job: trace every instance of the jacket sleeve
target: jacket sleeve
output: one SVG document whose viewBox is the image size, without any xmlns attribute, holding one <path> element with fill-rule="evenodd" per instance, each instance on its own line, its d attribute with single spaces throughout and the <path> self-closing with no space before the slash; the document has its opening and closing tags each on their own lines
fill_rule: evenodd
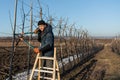
<svg viewBox="0 0 120 80">
<path fill-rule="evenodd" d="M 37 39 L 40 43 L 41 41 L 41 31 L 39 29 L 38 34 L 38 39 Z"/>
<path fill-rule="evenodd" d="M 52 33 L 48 33 L 46 36 L 45 44 L 40 47 L 39 49 L 43 52 L 44 52 L 48 51 L 52 49 L 54 45 L 54 38 Z"/>
</svg>

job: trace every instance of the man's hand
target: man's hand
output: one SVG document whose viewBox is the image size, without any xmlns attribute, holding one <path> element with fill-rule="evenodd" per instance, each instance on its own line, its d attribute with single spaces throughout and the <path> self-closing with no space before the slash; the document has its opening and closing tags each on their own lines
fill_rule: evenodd
<svg viewBox="0 0 120 80">
<path fill-rule="evenodd" d="M 35 34 L 37 34 L 39 30 L 39 28 L 36 28 L 34 31 Z"/>
<path fill-rule="evenodd" d="M 23 36 L 24 38 L 23 34 L 24 36 L 24 32 L 22 32 L 19 39 L 22 41 L 23 41 Z"/>
<path fill-rule="evenodd" d="M 18 38 L 22 41 L 23 41 L 23 38 Z"/>
<path fill-rule="evenodd" d="M 40 51 L 39 48 L 34 48 L 34 52 L 37 53 L 41 52 Z"/>
</svg>

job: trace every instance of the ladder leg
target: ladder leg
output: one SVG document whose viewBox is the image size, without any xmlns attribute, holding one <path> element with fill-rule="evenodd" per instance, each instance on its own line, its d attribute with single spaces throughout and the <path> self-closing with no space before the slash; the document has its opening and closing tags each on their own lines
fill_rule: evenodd
<svg viewBox="0 0 120 80">
<path fill-rule="evenodd" d="M 38 58 L 40 53 L 38 53 L 34 64 L 31 74 L 29 80 L 33 80 L 32 79 L 34 72 L 35 68 L 37 64 Z"/>
<path fill-rule="evenodd" d="M 54 48 L 54 54 L 53 67 L 53 80 L 55 80 L 56 76 L 55 78 L 56 74 L 56 48 Z"/>
<path fill-rule="evenodd" d="M 38 71 L 39 69 L 38 74 L 38 80 L 40 80 L 40 75 L 41 77 L 40 70 L 41 65 L 40 67 L 41 64 L 41 60 L 39 58 L 38 65 Z"/>
<path fill-rule="evenodd" d="M 60 74 L 58 64 L 57 60 L 56 59 L 56 66 L 57 76 L 58 80 L 60 80 Z"/>
<path fill-rule="evenodd" d="M 56 64 L 55 66 L 55 61 L 54 59 L 53 68 L 53 80 L 55 80 L 56 70 L 56 66 L 55 68 Z"/>
</svg>

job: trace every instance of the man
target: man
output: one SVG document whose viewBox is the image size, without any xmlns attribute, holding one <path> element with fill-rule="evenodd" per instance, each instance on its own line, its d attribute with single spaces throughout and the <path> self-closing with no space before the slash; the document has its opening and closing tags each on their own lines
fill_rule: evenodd
<svg viewBox="0 0 120 80">
<path fill-rule="evenodd" d="M 41 44 L 42 45 L 38 48 L 34 48 L 34 52 L 37 53 L 42 52 L 40 53 L 41 55 L 42 56 L 53 57 L 54 51 L 54 36 L 52 30 L 52 26 L 46 23 L 44 22 L 46 21 L 40 20 L 38 23 L 38 33 L 37 31 L 38 35 L 38 40 Z M 52 61 L 50 60 L 44 60 L 42 64 L 43 64 L 44 67 L 52 67 Z M 35 32 L 36 34 L 36 31 Z"/>
</svg>

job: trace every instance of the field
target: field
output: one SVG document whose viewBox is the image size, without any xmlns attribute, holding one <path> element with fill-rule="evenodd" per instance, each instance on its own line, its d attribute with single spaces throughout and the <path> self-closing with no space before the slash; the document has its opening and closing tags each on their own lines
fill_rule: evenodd
<svg viewBox="0 0 120 80">
<path fill-rule="evenodd" d="M 55 41 L 55 45 L 57 48 L 57 56 L 58 61 L 63 61 L 64 58 L 68 58 L 69 61 L 68 62 L 67 64 L 63 64 L 65 63 L 63 62 L 60 63 L 64 66 L 60 68 L 61 78 L 63 80 L 103 80 L 101 79 L 108 80 L 118 80 L 120 79 L 119 74 L 120 76 L 120 56 L 112 51 L 111 44 L 112 39 L 95 39 L 94 43 L 98 43 L 96 47 L 95 46 L 91 48 L 90 46 L 88 49 L 88 45 L 83 47 L 79 47 L 73 48 L 77 50 L 69 51 L 74 47 L 67 47 L 68 52 L 67 53 L 65 43 L 63 40 L 62 45 L 62 53 L 65 53 L 63 54 L 59 54 L 61 53 L 61 49 L 59 45 L 58 45 L 59 43 L 56 39 Z M 12 40 L 7 40 L 9 39 L 3 40 L 1 38 L 0 43 L 0 80 L 3 80 L 9 76 L 9 70 L 10 64 L 9 66 L 10 61 L 11 47 L 12 43 L 11 45 Z M 17 73 L 22 72 L 27 70 L 28 66 L 28 46 L 26 45 L 22 42 L 20 42 L 18 46 L 17 45 L 16 50 L 14 54 L 13 63 L 13 68 L 12 75 L 14 75 Z M 31 48 L 30 69 L 33 66 L 36 55 Z M 40 45 L 39 44 L 36 40 L 34 40 L 30 43 L 36 47 Z M 72 56 L 73 58 L 73 60 L 69 60 L 69 57 Z M 78 54 L 78 52 L 84 52 L 84 54 Z M 83 51 L 79 51 L 79 49 L 83 49 Z M 77 55 L 77 58 L 75 58 L 75 55 Z M 66 45 L 70 46 L 70 44 L 68 44 Z M 74 54 L 71 53 L 73 52 Z M 71 45 L 73 45 L 72 43 Z M 98 45 L 99 43 L 99 47 Z"/>
</svg>

